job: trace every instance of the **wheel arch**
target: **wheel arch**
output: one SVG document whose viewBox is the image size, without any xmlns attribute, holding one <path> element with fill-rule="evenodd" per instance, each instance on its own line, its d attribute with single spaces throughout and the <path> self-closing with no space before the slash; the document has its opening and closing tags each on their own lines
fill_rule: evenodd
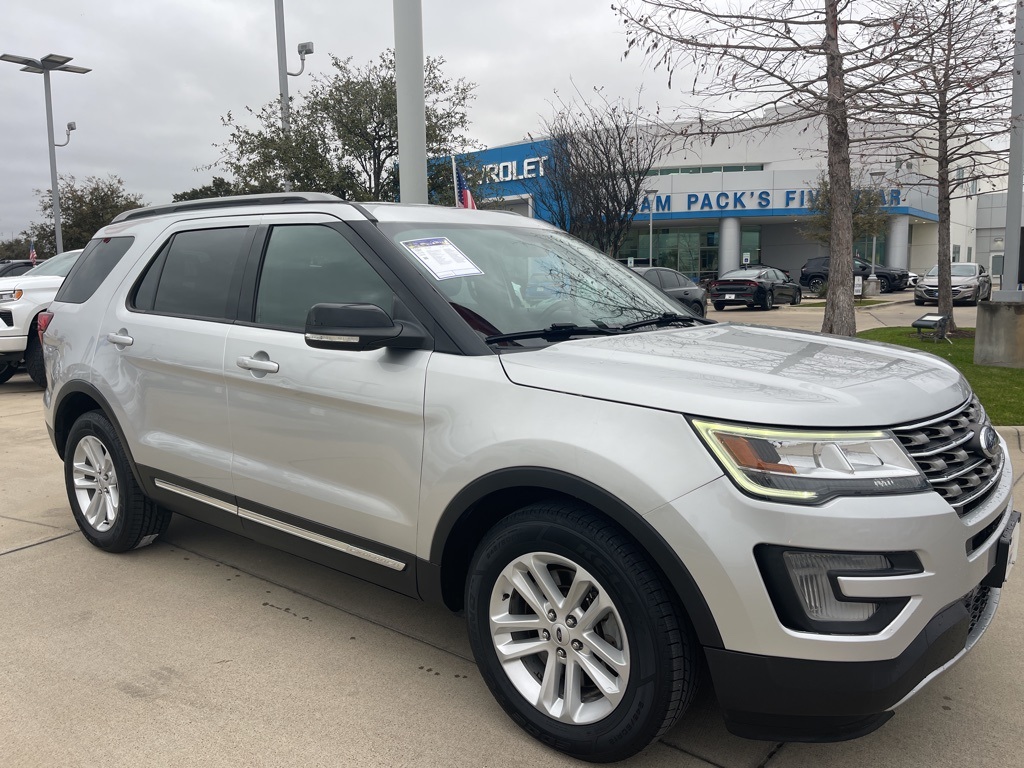
<svg viewBox="0 0 1024 768">
<path fill-rule="evenodd" d="M 96 388 L 87 382 L 75 381 L 62 388 L 56 398 L 56 404 L 53 409 L 53 442 L 59 457 L 64 461 L 69 433 L 76 420 L 85 413 L 96 410 L 101 411 L 113 427 L 123 447 L 136 482 L 142 485 L 141 476 L 134 460 L 124 433 L 108 402 Z"/>
<path fill-rule="evenodd" d="M 560 498 L 582 502 L 614 521 L 646 551 L 687 614 L 702 646 L 722 647 L 722 639 L 709 607 L 691 574 L 675 552 L 645 519 L 622 501 L 589 481 L 560 471 L 536 467 L 519 467 L 497 471 L 477 479 L 457 494 L 442 514 L 433 536 L 427 567 L 420 569 L 421 577 L 430 582 L 421 585 L 421 594 L 439 597 L 451 610 L 461 610 L 464 602 L 464 587 L 471 559 L 478 543 L 495 523 L 527 504 L 543 499 Z"/>
</svg>

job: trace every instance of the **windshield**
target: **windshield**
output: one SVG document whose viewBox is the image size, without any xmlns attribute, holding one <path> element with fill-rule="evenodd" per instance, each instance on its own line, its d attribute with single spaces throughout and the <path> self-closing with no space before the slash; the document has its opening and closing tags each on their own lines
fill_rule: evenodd
<svg viewBox="0 0 1024 768">
<path fill-rule="evenodd" d="M 64 277 L 68 274 L 81 252 L 81 250 L 76 250 L 72 251 L 67 251 L 41 263 L 34 268 L 24 273 L 23 277 L 36 276 L 60 276 Z"/>
<path fill-rule="evenodd" d="M 380 229 L 392 238 L 410 260 L 443 295 L 470 326 L 485 337 L 546 328 L 556 323 L 595 328 L 622 326 L 670 313 L 689 316 L 686 309 L 624 266 L 559 230 L 512 226 L 402 223 L 379 223 Z M 545 344 L 544 339 L 533 339 L 529 344 Z"/>
<path fill-rule="evenodd" d="M 972 277 L 976 275 L 976 265 L 972 264 L 950 264 L 950 271 L 951 277 Z M 926 277 L 936 277 L 939 273 L 939 269 L 936 264 L 927 272 Z"/>
</svg>

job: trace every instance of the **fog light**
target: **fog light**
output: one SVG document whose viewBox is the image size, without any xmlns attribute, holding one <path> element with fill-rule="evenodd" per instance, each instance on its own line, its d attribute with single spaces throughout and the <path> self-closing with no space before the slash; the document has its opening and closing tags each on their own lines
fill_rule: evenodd
<svg viewBox="0 0 1024 768">
<path fill-rule="evenodd" d="M 861 602 L 837 599 L 831 575 L 837 572 L 862 572 L 885 571 L 892 568 L 892 562 L 884 555 L 827 553 L 798 551 L 786 551 L 783 555 L 785 565 L 802 608 L 809 619 L 820 622 L 863 622 L 868 620 L 877 612 L 879 604 L 871 602 Z"/>
</svg>

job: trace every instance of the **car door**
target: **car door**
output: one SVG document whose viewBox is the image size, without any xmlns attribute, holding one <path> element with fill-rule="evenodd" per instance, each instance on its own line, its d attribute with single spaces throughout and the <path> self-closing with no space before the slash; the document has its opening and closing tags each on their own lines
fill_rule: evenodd
<svg viewBox="0 0 1024 768">
<path fill-rule="evenodd" d="M 395 309 L 395 294 L 380 272 L 390 275 L 355 236 L 334 218 L 309 216 L 299 219 L 270 218 L 262 238 L 260 258 L 249 265 L 254 272 L 251 313 L 229 329 L 223 357 L 233 451 L 232 475 L 243 526 L 255 535 L 267 527 L 363 552 L 368 543 L 381 542 L 399 552 L 414 552 L 423 437 L 423 414 L 426 367 L 431 353 L 424 350 L 378 350 L 361 352 L 308 347 L 303 332 L 308 309 L 318 303 L 361 303 L 378 305 L 391 314 Z M 372 553 L 383 549 L 370 544 Z"/>
<path fill-rule="evenodd" d="M 144 258 L 149 262 L 126 301 L 115 300 L 101 323 L 94 356 L 95 382 L 118 412 L 115 417 L 125 431 L 135 461 L 147 475 L 156 473 L 144 468 L 161 467 L 159 482 L 162 490 L 181 493 L 181 488 L 231 500 L 231 448 L 223 367 L 224 342 L 235 313 L 246 256 L 255 233 L 256 216 L 247 221 L 235 218 L 205 220 L 200 227 L 186 222 L 168 231 Z"/>
<path fill-rule="evenodd" d="M 773 268 L 769 270 L 772 278 L 777 303 L 792 302 L 795 298 L 795 287 L 782 271 Z"/>
</svg>

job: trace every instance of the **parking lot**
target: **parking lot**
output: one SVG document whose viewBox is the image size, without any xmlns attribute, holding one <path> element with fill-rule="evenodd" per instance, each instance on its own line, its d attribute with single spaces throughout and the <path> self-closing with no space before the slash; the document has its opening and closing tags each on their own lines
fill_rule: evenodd
<svg viewBox="0 0 1024 768">
<path fill-rule="evenodd" d="M 40 392 L 23 373 L 0 387 L 0 649 L 0 714 L 3 766 L 328 766 L 457 766 L 568 765 L 576 762 L 541 746 L 518 729 L 491 698 L 472 661 L 462 619 L 434 606 L 428 606 L 179 516 L 159 543 L 127 555 L 110 555 L 93 548 L 78 534 L 65 497 L 61 466 L 44 429 Z M 708 689 L 674 731 L 626 765 L 813 768 L 824 766 L 1021 766 L 1024 597 L 1023 570 L 1005 592 L 996 621 L 972 653 L 902 708 L 882 730 L 850 743 L 815 745 L 747 741 L 727 734 Z M 708 313 L 713 318 L 818 330 L 822 311 L 811 307 L 785 307 L 769 312 L 730 310 Z M 858 328 L 906 324 L 928 310 L 909 303 L 858 311 Z M 1024 437 L 1017 428 L 1003 428 L 1016 471 L 1015 504 L 1024 506 Z M 956 308 L 957 323 L 974 325 L 974 309 Z"/>
</svg>

